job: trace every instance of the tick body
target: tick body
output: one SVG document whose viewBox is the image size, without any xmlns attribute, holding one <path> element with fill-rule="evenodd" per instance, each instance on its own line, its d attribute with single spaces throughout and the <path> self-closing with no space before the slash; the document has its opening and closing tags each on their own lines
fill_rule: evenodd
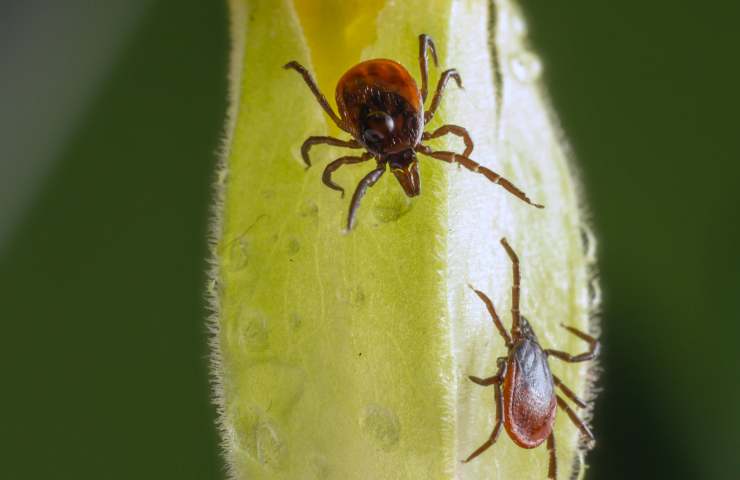
<svg viewBox="0 0 740 480">
<path fill-rule="evenodd" d="M 353 137 L 361 139 L 365 148 L 375 156 L 389 155 L 410 149 L 420 143 L 424 121 L 423 102 L 416 82 L 407 70 L 400 64 L 391 60 L 377 59 L 360 63 L 345 73 L 339 81 L 336 90 L 336 100 L 343 122 L 348 126 Z"/>
<path fill-rule="evenodd" d="M 423 34 L 419 36 L 419 61 L 421 73 L 421 89 L 404 66 L 390 59 L 376 59 L 363 62 L 349 69 L 340 79 L 336 88 L 336 99 L 339 115 L 334 112 L 309 72 L 298 62 L 292 61 L 285 65 L 285 69 L 293 69 L 300 73 L 321 106 L 338 127 L 352 136 L 350 140 L 321 136 L 308 137 L 300 150 L 307 167 L 311 166 L 309 151 L 314 145 L 323 144 L 365 150 L 361 155 L 339 157 L 326 166 L 323 175 L 324 184 L 344 195 L 344 189 L 332 180 L 332 173 L 343 165 L 360 163 L 374 159 L 377 165 L 360 181 L 351 200 L 347 222 L 347 230 L 353 228 L 358 207 L 367 190 L 376 183 L 389 167 L 408 197 L 418 196 L 421 191 L 417 153 L 449 163 L 458 163 L 467 169 L 485 176 L 525 202 L 539 208 L 543 206 L 532 202 L 527 195 L 502 176 L 470 159 L 474 146 L 466 129 L 456 125 L 443 125 L 432 133 L 424 132 L 425 126 L 432 120 L 442 98 L 447 83 L 451 78 L 462 88 L 461 75 L 454 69 L 445 70 L 441 75 L 429 107 L 425 109 L 428 90 L 428 52 L 437 65 L 435 46 L 430 37 Z M 445 151 L 435 151 L 421 142 L 453 133 L 463 139 L 466 148 L 462 154 Z"/>
<path fill-rule="evenodd" d="M 588 343 L 589 350 L 577 356 L 556 350 L 542 348 L 528 321 L 519 312 L 520 275 L 518 256 L 503 238 L 501 242 L 512 262 L 513 270 L 512 303 L 512 327 L 510 333 L 505 329 L 491 300 L 482 292 L 471 287 L 486 306 L 497 330 L 504 340 L 508 355 L 497 359 L 498 372 L 489 378 L 469 377 L 471 381 L 482 386 L 495 386 L 496 419 L 494 427 L 488 439 L 464 461 L 469 462 L 496 443 L 502 424 L 512 440 L 520 447 L 529 449 L 537 447 L 546 441 L 549 455 L 548 479 L 557 479 L 556 449 L 553 427 L 558 405 L 579 429 L 584 438 L 593 441 L 594 437 L 588 427 L 556 392 L 556 387 L 579 407 L 586 407 L 585 403 L 581 400 L 550 371 L 548 360 L 550 356 L 572 363 L 591 360 L 597 356 L 600 344 L 597 339 L 572 327 L 563 327 Z"/>
</svg>

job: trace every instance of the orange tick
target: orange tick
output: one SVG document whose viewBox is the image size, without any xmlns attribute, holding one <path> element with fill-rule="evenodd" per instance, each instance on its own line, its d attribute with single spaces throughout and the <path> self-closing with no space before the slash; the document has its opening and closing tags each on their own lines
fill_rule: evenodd
<svg viewBox="0 0 740 480">
<path fill-rule="evenodd" d="M 549 349 L 543 350 L 526 318 L 520 315 L 519 308 L 520 278 L 518 258 L 506 240 L 502 238 L 501 242 L 511 260 L 513 267 L 512 306 L 511 310 L 512 320 L 511 333 L 507 332 L 495 310 L 492 301 L 482 292 L 471 287 L 486 306 L 498 331 L 503 338 L 508 351 L 506 357 L 499 357 L 497 361 L 498 369 L 496 375 L 488 378 L 469 377 L 474 383 L 484 386 L 493 385 L 495 389 L 496 421 L 489 439 L 470 455 L 464 462 L 469 462 L 493 445 L 497 440 L 502 423 L 513 441 L 520 447 L 528 449 L 537 447 L 547 439 L 549 454 L 548 479 L 557 479 L 556 451 L 554 435 L 552 430 L 557 406 L 561 408 L 579 429 L 583 437 L 593 443 L 594 437 L 588 427 L 555 391 L 555 387 L 559 387 L 563 394 L 581 408 L 587 406 L 549 370 L 548 357 L 552 356 L 568 362 L 581 362 L 591 360 L 597 356 L 600 344 L 598 340 L 572 327 L 564 326 L 567 330 L 590 344 L 588 352 L 577 355 L 571 355 L 561 351 Z"/>
<path fill-rule="evenodd" d="M 329 163 L 323 174 L 323 183 L 344 195 L 344 189 L 332 181 L 331 174 L 344 164 L 353 164 L 375 159 L 376 167 L 361 180 L 354 193 L 349 210 L 347 229 L 352 229 L 359 204 L 367 189 L 376 184 L 388 165 L 408 197 L 414 197 L 420 194 L 420 182 L 416 152 L 450 163 L 457 163 L 470 170 L 481 174 L 522 200 L 538 208 L 543 206 L 531 202 L 527 195 L 502 176 L 470 159 L 474 144 L 465 128 L 455 125 L 445 125 L 428 134 L 423 129 L 432 119 L 438 107 L 448 80 L 453 79 L 462 88 L 461 75 L 454 69 L 445 70 L 441 75 L 429 108 L 425 111 L 428 89 L 427 52 L 430 52 L 436 66 L 438 62 L 434 44 L 428 35 L 422 34 L 419 38 L 419 59 L 422 85 L 420 90 L 414 79 L 402 65 L 390 59 L 376 59 L 363 62 L 349 69 L 340 79 L 336 88 L 336 101 L 340 116 L 334 112 L 309 72 L 295 60 L 288 63 L 283 67 L 299 72 L 321 106 L 338 127 L 352 136 L 351 141 L 325 136 L 311 136 L 303 143 L 301 151 L 304 162 L 310 167 L 309 151 L 316 143 L 365 150 L 363 154 L 356 156 L 344 156 Z M 420 142 L 440 137 L 448 134 L 457 135 L 463 139 L 465 146 L 463 154 L 444 151 L 434 151 Z"/>
</svg>

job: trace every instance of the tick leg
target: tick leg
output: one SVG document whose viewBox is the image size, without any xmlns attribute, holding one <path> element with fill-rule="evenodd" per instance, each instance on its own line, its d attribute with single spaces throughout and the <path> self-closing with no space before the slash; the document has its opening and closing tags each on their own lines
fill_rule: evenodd
<svg viewBox="0 0 740 480">
<path fill-rule="evenodd" d="M 331 108 L 325 96 L 320 91 L 315 81 L 312 76 L 307 70 L 306 68 L 296 61 L 292 61 L 286 64 L 285 64 L 283 68 L 296 70 L 300 74 L 301 74 L 305 82 L 312 92 L 321 106 L 339 128 L 347 132 L 349 132 L 342 121 Z"/>
<path fill-rule="evenodd" d="M 487 441 L 485 442 L 468 457 L 463 463 L 469 462 L 489 448 L 496 442 L 501 430 L 502 422 L 502 396 L 500 382 L 495 384 L 495 392 L 496 414 L 496 418 L 494 427 Z"/>
<path fill-rule="evenodd" d="M 567 362 L 574 363 L 586 361 L 594 359 L 598 355 L 600 348 L 600 342 L 593 337 L 579 330 L 569 326 L 561 325 L 567 330 L 589 343 L 589 351 L 577 355 L 573 355 L 560 351 L 547 348 L 544 352 Z"/>
<path fill-rule="evenodd" d="M 513 278 L 512 285 L 512 304 L 511 308 L 512 320 L 512 332 L 519 332 L 520 318 L 520 312 L 519 308 L 520 304 L 520 274 L 518 257 L 504 237 L 500 241 L 507 253 L 512 263 L 512 274 Z"/>
<path fill-rule="evenodd" d="M 356 211 L 359 206 L 361 200 L 365 194 L 368 188 L 373 186 L 378 181 L 385 171 L 385 164 L 382 164 L 377 168 L 368 173 L 359 183 L 353 195 L 350 206 L 347 224 L 347 231 L 351 231 L 354 226 L 355 221 Z"/>
<path fill-rule="evenodd" d="M 505 358 L 499 358 L 497 362 L 498 364 L 498 370 L 495 376 L 484 379 L 477 377 L 469 376 L 470 380 L 479 385 L 484 386 L 494 385 L 495 391 L 496 419 L 494 428 L 488 440 L 469 456 L 463 463 L 467 463 L 482 453 L 496 442 L 502 425 L 502 401 L 501 384 L 506 373 L 506 363 Z"/>
<path fill-rule="evenodd" d="M 475 289 L 472 285 L 468 285 L 478 296 L 482 300 L 486 306 L 495 326 L 504 340 L 507 347 L 510 347 L 512 343 L 512 340 L 509 334 L 506 330 L 495 310 L 493 303 L 487 295 L 480 291 Z"/>
<path fill-rule="evenodd" d="M 568 387 L 556 376 L 552 374 L 555 385 L 559 387 L 566 396 L 575 403 L 581 408 L 585 408 L 586 406 L 585 402 L 578 398 L 572 390 Z"/>
<path fill-rule="evenodd" d="M 444 125 L 436 130 L 432 133 L 424 133 L 421 140 L 427 140 L 437 138 L 451 133 L 452 134 L 462 138 L 466 147 L 462 156 L 469 157 L 472 152 L 474 147 L 473 142 L 468 132 L 465 128 L 455 125 Z"/>
<path fill-rule="evenodd" d="M 549 455 L 548 480 L 557 480 L 557 469 L 556 448 L 554 434 L 554 432 L 551 432 L 548 438 L 547 443 L 547 448 Z"/>
<path fill-rule="evenodd" d="M 321 144 L 350 148 L 361 148 L 361 146 L 354 140 L 347 141 L 331 137 L 323 136 L 311 136 L 305 140 L 301 148 L 301 154 L 307 169 L 312 165 L 309 156 L 309 151 L 314 145 Z"/>
<path fill-rule="evenodd" d="M 429 147 L 422 145 L 418 145 L 415 150 L 433 158 L 451 163 L 457 163 L 469 170 L 484 175 L 488 180 L 501 186 L 514 196 L 527 203 L 537 208 L 544 208 L 544 206 L 539 204 L 533 203 L 525 193 L 515 186 L 508 180 L 500 175 L 468 158 L 451 152 L 443 151 L 432 151 Z"/>
<path fill-rule="evenodd" d="M 592 442 L 595 440 L 592 433 L 588 427 L 567 404 L 559 395 L 556 395 L 557 399 L 558 406 L 567 414 L 570 419 L 578 428 L 583 436 L 587 438 Z"/>
<path fill-rule="evenodd" d="M 324 184 L 330 188 L 340 192 L 342 199 L 344 196 L 344 189 L 332 181 L 331 174 L 343 165 L 360 163 L 366 161 L 373 156 L 369 153 L 365 153 L 361 156 L 349 156 L 341 157 L 328 164 L 324 170 L 322 178 Z"/>
<path fill-rule="evenodd" d="M 421 91 L 422 101 L 425 102 L 427 97 L 428 89 L 428 65 L 427 50 L 431 51 L 432 57 L 436 67 L 438 63 L 435 46 L 431 38 L 425 34 L 421 34 L 419 37 L 419 60 L 422 84 Z"/>
<path fill-rule="evenodd" d="M 456 69 L 450 69 L 443 72 L 441 75 L 437 85 L 436 91 L 429 109 L 425 113 L 425 124 L 430 122 L 436 111 L 442 98 L 444 90 L 449 79 L 453 78 L 456 82 L 459 88 L 463 88 L 461 78 Z"/>
<path fill-rule="evenodd" d="M 477 384 L 485 387 L 488 386 L 501 383 L 501 380 L 497 374 L 496 376 L 490 377 L 483 379 L 479 377 L 471 376 L 468 377 L 471 381 Z"/>
</svg>

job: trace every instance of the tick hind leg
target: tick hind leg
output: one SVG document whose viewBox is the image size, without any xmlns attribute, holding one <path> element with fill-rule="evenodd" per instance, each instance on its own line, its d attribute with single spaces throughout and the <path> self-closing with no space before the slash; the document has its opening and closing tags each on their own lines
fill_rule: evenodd
<svg viewBox="0 0 740 480">
<path fill-rule="evenodd" d="M 595 439 L 592 432 L 586 424 L 567 404 L 559 395 L 556 395 L 558 406 L 566 413 L 573 424 L 578 428 L 581 433 L 583 437 L 589 440 L 589 442 L 594 442 Z"/>
<path fill-rule="evenodd" d="M 339 128 L 347 132 L 349 132 L 343 122 L 331 108 L 325 96 L 321 92 L 312 76 L 305 67 L 296 61 L 292 61 L 286 64 L 285 64 L 283 68 L 296 70 L 300 74 L 301 74 L 305 82 L 312 92 L 321 106 L 324 110 Z"/>
<path fill-rule="evenodd" d="M 345 193 L 343 188 L 332 181 L 331 177 L 332 173 L 342 166 L 349 164 L 357 164 L 369 160 L 372 156 L 371 154 L 366 152 L 361 156 L 349 156 L 341 157 L 328 164 L 324 170 L 322 178 L 324 184 L 330 188 L 339 191 L 341 194 L 342 199 Z"/>
<path fill-rule="evenodd" d="M 436 91 L 429 109 L 425 113 L 425 124 L 431 121 L 441 101 L 446 85 L 450 78 L 455 80 L 459 88 L 463 88 L 461 78 L 457 70 L 455 68 L 444 71 L 441 75 L 436 88 Z"/>
<path fill-rule="evenodd" d="M 436 48 L 430 36 L 422 33 L 419 37 L 419 59 L 421 78 L 422 82 L 421 91 L 422 101 L 425 102 L 427 97 L 428 89 L 428 60 L 427 51 L 430 51 L 435 65 L 436 67 L 438 63 L 436 52 Z"/>
<path fill-rule="evenodd" d="M 324 136 L 311 136 L 306 139 L 302 145 L 301 150 L 301 154 L 307 169 L 312 165 L 309 156 L 309 151 L 314 145 L 323 144 L 334 146 L 357 149 L 362 147 L 354 140 L 346 141 L 332 137 Z"/>
<path fill-rule="evenodd" d="M 553 378 L 554 384 L 561 389 L 561 390 L 565 395 L 567 397 L 577 405 L 581 408 L 584 408 L 588 405 L 584 402 L 568 387 L 556 376 L 552 374 Z"/>
<path fill-rule="evenodd" d="M 502 424 L 502 396 L 501 387 L 506 371 L 506 358 L 498 358 L 498 371 L 493 377 L 482 379 L 478 377 L 469 376 L 470 380 L 479 385 L 484 386 L 494 385 L 495 391 L 495 398 L 496 418 L 494 427 L 488 439 L 478 448 L 463 461 L 463 463 L 469 462 L 492 446 L 497 440 L 501 430 Z"/>
<path fill-rule="evenodd" d="M 354 226 L 357 209 L 368 188 L 372 187 L 378 181 L 385 171 L 385 164 L 381 164 L 380 166 L 366 175 L 359 183 L 353 195 L 350 206 L 347 223 L 347 231 L 351 231 Z"/>
<path fill-rule="evenodd" d="M 502 405 L 501 378 L 497 374 L 495 381 L 488 379 L 489 383 L 488 384 L 494 384 L 495 392 L 496 419 L 495 422 L 494 427 L 488 439 L 462 462 L 465 463 L 469 462 L 481 454 L 493 445 L 497 440 L 501 430 L 502 424 Z M 470 377 L 471 380 L 481 385 L 486 384 L 486 382 L 476 377 Z"/>
<path fill-rule="evenodd" d="M 544 208 L 544 205 L 533 203 L 525 193 L 514 185 L 507 179 L 487 168 L 466 157 L 447 151 L 432 151 L 429 147 L 422 145 L 417 145 L 416 151 L 430 157 L 450 163 L 457 163 L 469 170 L 483 175 L 492 182 L 501 186 L 510 193 L 526 203 L 538 208 Z"/>
<path fill-rule="evenodd" d="M 437 138 L 449 134 L 455 135 L 463 139 L 466 148 L 463 153 L 463 156 L 468 157 L 470 156 L 473 150 L 474 146 L 473 142 L 468 132 L 465 128 L 455 125 L 448 124 L 450 125 L 445 125 L 439 128 L 432 133 L 424 133 L 422 136 L 422 140 L 428 140 Z"/>
<path fill-rule="evenodd" d="M 569 326 L 561 325 L 567 330 L 585 341 L 589 343 L 589 350 L 583 353 L 576 355 L 572 355 L 568 353 L 552 349 L 547 349 L 544 351 L 548 354 L 567 362 L 573 363 L 582 362 L 594 359 L 598 355 L 600 348 L 600 342 L 595 338 L 575 328 Z"/>
<path fill-rule="evenodd" d="M 547 449 L 549 453 L 548 480 L 557 480 L 557 469 L 556 448 L 554 434 L 554 432 L 551 432 L 548 438 L 547 443 Z"/>
</svg>

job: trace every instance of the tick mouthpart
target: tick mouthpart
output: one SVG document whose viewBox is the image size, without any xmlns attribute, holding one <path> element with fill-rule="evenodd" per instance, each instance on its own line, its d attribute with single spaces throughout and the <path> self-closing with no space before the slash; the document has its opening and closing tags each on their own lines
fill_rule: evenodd
<svg viewBox="0 0 740 480">
<path fill-rule="evenodd" d="M 391 167 L 392 171 L 399 183 L 402 187 L 407 196 L 412 197 L 418 196 L 420 193 L 420 181 L 418 169 L 418 163 L 415 158 L 410 164 L 404 167 Z"/>
<path fill-rule="evenodd" d="M 418 162 L 415 153 L 412 149 L 407 149 L 399 152 L 387 155 L 385 159 L 394 175 L 408 197 L 414 197 L 420 195 L 420 180 L 418 168 Z"/>
</svg>

